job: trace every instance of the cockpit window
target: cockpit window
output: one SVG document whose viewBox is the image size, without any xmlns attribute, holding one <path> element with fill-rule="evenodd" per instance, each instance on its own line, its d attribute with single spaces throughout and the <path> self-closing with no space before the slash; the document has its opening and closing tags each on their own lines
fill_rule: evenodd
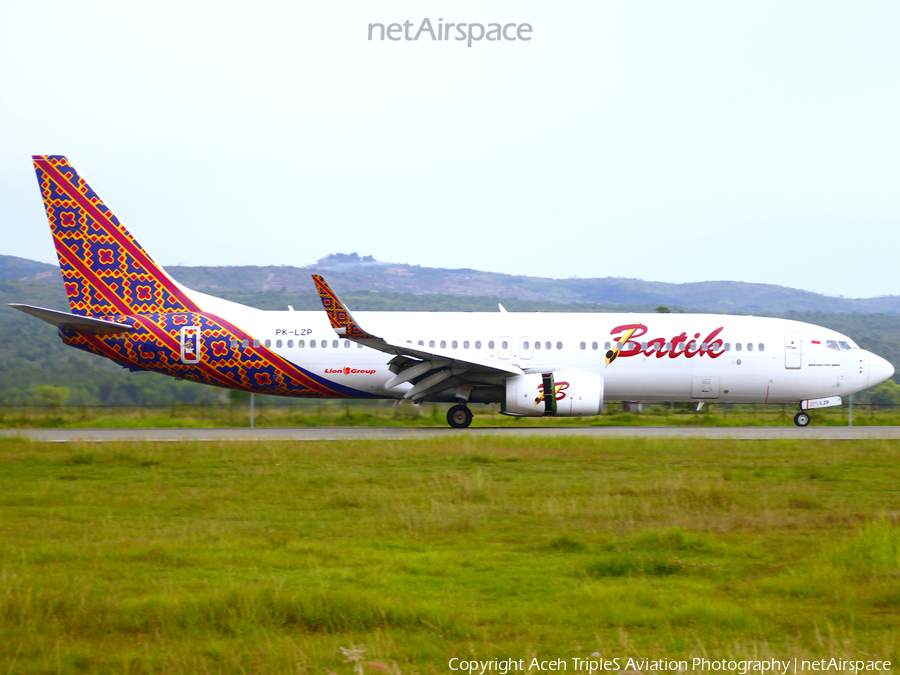
<svg viewBox="0 0 900 675">
<path fill-rule="evenodd" d="M 850 346 L 847 342 L 841 341 L 839 343 L 842 350 L 850 350 Z"/>
<path fill-rule="evenodd" d="M 827 340 L 826 343 L 826 347 L 833 350 L 840 351 L 840 348 L 837 341 L 831 340 Z"/>
</svg>

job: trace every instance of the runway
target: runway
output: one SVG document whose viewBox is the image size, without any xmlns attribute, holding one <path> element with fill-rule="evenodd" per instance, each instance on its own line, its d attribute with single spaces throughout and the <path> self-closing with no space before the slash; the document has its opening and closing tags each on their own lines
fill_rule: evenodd
<svg viewBox="0 0 900 675">
<path fill-rule="evenodd" d="M 101 442 L 124 441 L 174 442 L 244 441 L 411 440 L 479 437 L 532 438 L 563 437 L 596 438 L 649 438 L 672 439 L 683 438 L 764 440 L 777 439 L 859 440 L 864 439 L 900 439 L 900 427 L 696 427 L 604 427 L 546 427 L 512 428 L 508 427 L 456 429 L 445 427 L 421 428 L 216 428 L 212 429 L 188 428 L 167 429 L 159 428 L 137 429 L 0 429 L 0 438 L 17 438 L 40 442 Z"/>
</svg>

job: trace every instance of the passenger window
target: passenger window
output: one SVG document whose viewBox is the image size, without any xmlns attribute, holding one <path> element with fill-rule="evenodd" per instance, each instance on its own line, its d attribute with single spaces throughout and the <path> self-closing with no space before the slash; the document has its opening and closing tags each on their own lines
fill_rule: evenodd
<svg viewBox="0 0 900 675">
<path fill-rule="evenodd" d="M 598 348 L 598 343 L 596 342 L 592 342 L 591 348 L 593 349 L 591 350 L 597 350 Z"/>
<path fill-rule="evenodd" d="M 579 345 L 581 350 L 585 350 L 586 348 L 586 343 L 581 341 Z"/>
<path fill-rule="evenodd" d="M 753 344 L 751 343 L 747 343 L 747 350 L 749 351 L 753 351 Z"/>
<path fill-rule="evenodd" d="M 665 345 L 666 350 L 668 351 L 672 351 L 672 346 L 673 346 L 671 342 L 666 342 Z"/>
<path fill-rule="evenodd" d="M 254 348 L 259 348 L 260 346 L 260 342 L 258 339 L 254 339 L 253 344 Z"/>
<path fill-rule="evenodd" d="M 424 342 L 423 340 L 419 340 L 417 344 L 420 346 L 424 346 Z"/>
<path fill-rule="evenodd" d="M 477 349 L 481 349 L 481 341 L 476 341 L 475 344 L 475 348 Z"/>
<path fill-rule="evenodd" d="M 736 343 L 735 348 L 738 352 L 742 351 L 742 343 Z"/>
<path fill-rule="evenodd" d="M 310 346 L 311 348 L 315 348 L 317 343 L 316 344 L 316 340 L 311 340 L 310 342 Z"/>
<path fill-rule="evenodd" d="M 338 340 L 333 340 L 332 345 L 333 348 L 338 348 Z"/>
<path fill-rule="evenodd" d="M 709 348 L 708 344 L 704 342 L 705 343 L 701 343 L 700 347 L 700 351 L 703 352 L 707 352 Z"/>
<path fill-rule="evenodd" d="M 232 339 L 231 342 L 231 348 L 234 349 L 238 348 L 239 344 L 238 340 L 234 339 Z"/>
<path fill-rule="evenodd" d="M 249 346 L 249 340 L 247 339 L 243 339 L 241 342 L 243 348 L 248 348 Z"/>
<path fill-rule="evenodd" d="M 551 342 L 547 341 L 545 343 L 545 349 L 550 350 L 551 348 Z"/>
<path fill-rule="evenodd" d="M 348 340 L 345 340 L 344 343 L 344 347 L 346 348 L 350 348 L 351 344 L 352 343 Z"/>
<path fill-rule="evenodd" d="M 446 342 L 445 340 L 441 340 L 440 343 L 440 348 L 442 348 L 442 349 L 446 348 Z"/>
<path fill-rule="evenodd" d="M 509 348 L 509 345 L 507 341 L 502 341 L 501 346 L 502 350 L 503 348 L 504 350 Z"/>
<path fill-rule="evenodd" d="M 724 350 L 726 351 L 730 351 L 731 349 L 731 344 L 727 342 L 726 342 L 724 346 Z"/>
<path fill-rule="evenodd" d="M 646 342 L 642 342 L 641 345 L 641 350 L 646 351 L 647 349 L 648 344 Z"/>
<path fill-rule="evenodd" d="M 534 347 L 536 350 L 540 350 L 541 348 L 541 342 L 539 341 L 535 341 Z"/>
<path fill-rule="evenodd" d="M 298 340 L 297 343 L 297 347 L 300 348 L 304 348 L 305 346 L 305 341 L 303 340 Z M 293 341 L 289 339 L 287 347 L 292 348 L 293 346 Z"/>
<path fill-rule="evenodd" d="M 281 348 L 283 345 L 283 341 L 281 340 L 277 340 L 276 343 L 276 348 Z"/>
<path fill-rule="evenodd" d="M 765 347 L 764 343 L 759 343 L 758 346 L 758 351 L 763 352 L 765 348 Z"/>
<path fill-rule="evenodd" d="M 288 340 L 287 343 L 287 347 L 289 348 L 293 348 L 293 340 Z M 298 345 L 301 345 L 299 344 L 303 341 L 298 341 Z"/>
<path fill-rule="evenodd" d="M 453 349 L 457 349 L 458 347 L 458 343 L 455 339 L 451 342 L 451 346 Z"/>
<path fill-rule="evenodd" d="M 488 344 L 488 348 L 490 349 L 494 349 L 495 345 L 494 341 L 489 341 Z"/>
<path fill-rule="evenodd" d="M 271 347 L 271 340 L 267 339 L 266 338 L 264 345 L 265 343 L 265 347 L 267 348 Z"/>
<path fill-rule="evenodd" d="M 434 348 L 435 346 L 435 342 L 434 340 L 430 340 L 429 342 L 429 346 L 430 348 Z"/>
<path fill-rule="evenodd" d="M 324 349 L 328 347 L 328 343 L 326 339 L 325 341 L 324 339 L 320 341 L 320 347 Z"/>
<path fill-rule="evenodd" d="M 523 350 L 526 350 L 530 349 L 530 344 L 527 340 L 526 342 L 523 342 L 522 345 Z"/>
<path fill-rule="evenodd" d="M 362 349 L 363 347 L 363 345 L 359 343 L 357 343 L 357 348 Z"/>
<path fill-rule="evenodd" d="M 559 340 L 556 344 L 557 351 L 558 350 L 562 350 L 563 346 L 563 343 L 560 341 Z"/>
<path fill-rule="evenodd" d="M 611 348 L 611 343 L 606 341 L 604 349 L 606 350 L 610 350 Z"/>
<path fill-rule="evenodd" d="M 465 349 L 469 349 L 470 344 L 467 340 L 463 342 L 463 348 Z"/>
</svg>

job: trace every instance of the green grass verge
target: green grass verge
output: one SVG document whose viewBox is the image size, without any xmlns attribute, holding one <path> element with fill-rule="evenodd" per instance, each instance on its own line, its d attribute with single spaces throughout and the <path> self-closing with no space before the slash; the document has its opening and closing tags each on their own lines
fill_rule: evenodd
<svg viewBox="0 0 900 675">
<path fill-rule="evenodd" d="M 173 405 L 156 407 L 0 406 L 0 428 L 110 428 L 245 427 L 250 425 L 249 404 L 244 403 L 216 406 Z M 719 427 L 758 426 L 792 426 L 795 406 L 754 404 L 740 405 L 708 404 L 698 413 L 694 404 L 662 405 L 646 405 L 642 413 L 623 412 L 620 402 L 608 402 L 601 416 L 565 418 L 518 418 L 501 415 L 497 406 L 472 405 L 474 427 L 530 426 L 715 426 Z M 282 400 L 274 404 L 256 405 L 255 426 L 264 427 L 445 427 L 448 404 L 425 404 L 420 407 L 407 403 L 395 408 L 390 401 L 367 402 Z M 854 408 L 853 424 L 857 426 L 900 426 L 900 412 L 888 407 Z M 817 410 L 812 413 L 815 426 L 845 426 L 849 423 L 847 406 Z"/>
<path fill-rule="evenodd" d="M 449 658 L 584 658 L 597 651 L 605 658 L 858 658 L 900 661 L 900 443 L 888 441 L 762 441 L 455 438 L 449 441 L 265 443 L 65 444 L 0 441 L 0 673 L 348 673 L 447 673 Z M 344 650 L 364 645 L 359 662 L 347 662 Z"/>
</svg>

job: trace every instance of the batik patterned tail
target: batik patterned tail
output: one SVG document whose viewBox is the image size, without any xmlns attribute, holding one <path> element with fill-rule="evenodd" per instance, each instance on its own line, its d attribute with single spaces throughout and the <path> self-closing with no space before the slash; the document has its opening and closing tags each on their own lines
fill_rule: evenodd
<svg viewBox="0 0 900 675">
<path fill-rule="evenodd" d="M 33 156 L 34 164 L 72 312 L 79 315 L 102 316 L 118 314 L 159 313 L 182 311 L 196 311 L 200 309 L 152 259 L 125 227 L 77 172 L 64 156 Z"/>
</svg>

